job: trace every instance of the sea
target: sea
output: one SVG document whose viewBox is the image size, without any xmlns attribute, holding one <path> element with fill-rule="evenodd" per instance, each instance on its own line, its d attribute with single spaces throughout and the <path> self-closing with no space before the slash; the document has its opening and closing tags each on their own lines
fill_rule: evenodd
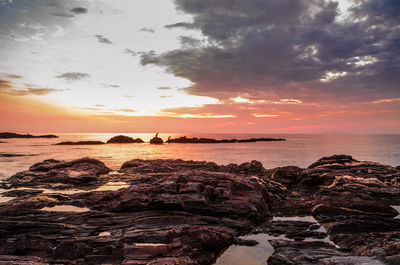
<svg viewBox="0 0 400 265">
<path fill-rule="evenodd" d="M 154 133 L 120 133 L 135 138 L 140 138 L 146 142 L 142 144 L 115 144 L 74 146 L 56 145 L 54 144 L 65 141 L 77 141 L 92 140 L 105 142 L 112 137 L 121 134 L 115 133 L 58 133 L 59 138 L 5 139 L 0 139 L 4 143 L 0 143 L 0 180 L 5 179 L 20 171 L 26 170 L 33 164 L 47 159 L 70 160 L 86 157 L 96 158 L 102 161 L 113 170 L 118 170 L 123 162 L 134 159 L 182 159 L 187 160 L 210 161 L 218 164 L 241 163 L 253 160 L 259 160 L 265 168 L 293 165 L 305 168 L 322 157 L 337 154 L 343 154 L 350 155 L 354 158 L 361 161 L 372 161 L 394 166 L 400 166 L 400 134 L 198 134 L 160 133 L 159 136 L 165 140 L 169 137 L 173 138 L 182 136 L 193 137 L 201 137 L 219 139 L 242 139 L 266 137 L 275 138 L 285 138 L 287 141 L 267 142 L 235 143 L 201 144 L 185 144 L 175 143 L 159 145 L 148 145 L 149 140 L 154 137 Z M 24 155 L 4 158 L 4 154 Z"/>
</svg>

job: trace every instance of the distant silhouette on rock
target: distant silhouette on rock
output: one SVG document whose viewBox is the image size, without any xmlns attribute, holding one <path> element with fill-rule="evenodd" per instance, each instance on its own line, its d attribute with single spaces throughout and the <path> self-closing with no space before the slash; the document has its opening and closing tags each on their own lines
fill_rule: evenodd
<svg viewBox="0 0 400 265">
<path fill-rule="evenodd" d="M 160 133 L 156 133 L 155 137 L 154 137 L 150 140 L 150 144 L 163 144 L 163 142 L 162 138 L 159 138 L 158 135 Z"/>
</svg>

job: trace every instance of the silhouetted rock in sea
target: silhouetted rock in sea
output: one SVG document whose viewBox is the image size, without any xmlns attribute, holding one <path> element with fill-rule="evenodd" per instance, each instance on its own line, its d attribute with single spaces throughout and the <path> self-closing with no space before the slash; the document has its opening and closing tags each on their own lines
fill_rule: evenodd
<svg viewBox="0 0 400 265">
<path fill-rule="evenodd" d="M 163 142 L 163 139 L 158 137 L 158 133 L 154 136 L 156 137 L 154 137 L 150 140 L 150 144 L 163 144 L 164 140 Z"/>
<path fill-rule="evenodd" d="M 42 135 L 36 136 L 29 134 L 21 134 L 6 132 L 2 132 L 1 134 L 0 132 L 0 137 L 1 139 L 16 138 L 58 138 L 58 136 L 54 135 Z"/>
<path fill-rule="evenodd" d="M 250 142 L 271 141 L 284 141 L 287 139 L 279 138 L 260 138 L 240 139 L 225 139 L 219 140 L 207 138 L 195 138 L 197 137 L 192 138 L 188 138 L 185 136 L 181 137 L 175 138 L 170 138 L 165 142 L 168 143 L 225 143 Z"/>
<path fill-rule="evenodd" d="M 16 174 L 2 184 L 2 188 L 9 189 L 3 195 L 17 197 L 0 205 L 0 264 L 58 263 L 63 264 L 209 264 L 225 249 L 231 244 L 251 246 L 258 244 L 253 240 L 246 240 L 237 237 L 250 232 L 284 237 L 270 241 L 274 251 L 268 260 L 270 264 L 398 264 L 400 253 L 400 219 L 393 219 L 399 213 L 390 205 L 400 205 L 400 172 L 398 168 L 371 162 L 360 162 L 349 156 L 340 155 L 322 158 L 306 169 L 290 166 L 265 170 L 258 160 L 241 164 L 218 165 L 213 162 L 173 160 L 143 160 L 137 159 L 125 162 L 118 172 L 111 172 L 101 161 L 85 158 L 68 162 L 49 160 L 35 164 L 27 171 Z M 125 187 L 118 190 L 106 190 L 102 184 L 125 182 Z M 285 217 L 307 215 L 306 220 Z M 81 189 L 73 192 L 60 190 L 66 188 Z M 12 187 L 26 188 L 16 190 Z"/>
<path fill-rule="evenodd" d="M 30 156 L 34 156 L 37 154 L 16 154 L 4 153 L 0 153 L 0 157 L 15 157 Z"/>
<path fill-rule="evenodd" d="M 143 140 L 139 138 L 134 139 L 131 137 L 126 136 L 122 135 L 118 135 L 113 137 L 107 141 L 107 144 L 114 143 L 143 143 Z"/>
<path fill-rule="evenodd" d="M 105 144 L 104 142 L 100 141 L 80 141 L 76 142 L 61 142 L 54 145 L 100 145 Z"/>
</svg>

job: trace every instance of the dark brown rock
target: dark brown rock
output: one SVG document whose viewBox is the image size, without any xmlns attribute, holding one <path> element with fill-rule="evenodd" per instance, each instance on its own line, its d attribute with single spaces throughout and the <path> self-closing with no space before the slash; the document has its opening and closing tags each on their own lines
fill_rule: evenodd
<svg viewBox="0 0 400 265">
<path fill-rule="evenodd" d="M 219 252 L 231 244 L 239 242 L 234 239 L 265 219 L 271 203 L 267 189 L 260 179 L 249 175 L 212 171 L 214 164 L 200 163 L 184 161 L 184 170 L 170 171 L 166 174 L 152 176 L 151 168 L 157 169 L 160 161 L 139 161 L 146 164 L 146 175 L 138 178 L 136 173 L 131 187 L 114 191 L 95 191 L 68 195 L 54 194 L 27 195 L 16 199 L 0 206 L 0 255 L 37 256 L 40 262 L 56 264 L 210 264 Z M 76 161 L 68 164 L 55 160 L 48 160 L 31 166 L 31 173 L 45 173 L 52 170 L 69 169 L 81 163 Z M 55 205 L 72 205 L 90 208 L 87 212 L 63 212 L 41 211 L 41 207 L 51 207 Z M 254 242 L 240 242 L 246 244 L 254 244 Z M 131 173 L 124 173 L 126 177 Z"/>
<path fill-rule="evenodd" d="M 141 174 L 152 173 L 165 173 L 181 171 L 198 169 L 210 171 L 221 172 L 228 172 L 238 174 L 251 175 L 262 176 L 267 173 L 265 169 L 260 162 L 254 160 L 250 162 L 246 162 L 239 165 L 231 163 L 225 166 L 223 164 L 222 166 L 215 164 L 217 163 L 202 161 L 187 161 L 178 159 L 174 160 L 170 159 L 161 159 L 149 160 L 136 159 L 129 161 L 125 162 L 121 167 L 120 172 L 129 173 Z"/>
<path fill-rule="evenodd" d="M 272 169 L 267 171 L 267 177 L 273 180 L 274 181 L 281 183 L 285 185 L 289 185 L 294 184 L 298 182 L 298 178 L 300 174 L 303 169 L 295 166 L 289 166 L 285 167 L 280 167 Z"/>
<path fill-rule="evenodd" d="M 316 162 L 309 166 L 308 168 L 311 169 L 321 166 L 328 167 L 333 167 L 339 165 L 343 165 L 350 164 L 354 162 L 359 162 L 350 156 L 346 155 L 334 155 L 329 157 L 324 157 L 320 159 Z"/>
<path fill-rule="evenodd" d="M 52 187 L 51 184 L 62 184 L 62 188 L 65 188 L 75 186 L 95 185 L 106 181 L 100 177 L 110 172 L 110 169 L 102 162 L 98 160 L 89 158 L 83 158 L 67 162 L 55 160 L 46 160 L 31 166 L 28 171 L 21 172 L 16 174 L 6 181 L 13 187 L 28 186 L 37 186 Z"/>
<path fill-rule="evenodd" d="M 14 265 L 36 256 L 40 262 L 55 264 L 210 264 L 219 252 L 231 244 L 252 245 L 256 242 L 240 241 L 238 237 L 249 231 L 277 236 L 285 236 L 294 240 L 273 240 L 274 253 L 269 260 L 269 264 L 395 264 L 400 258 L 400 219 L 393 219 L 398 213 L 389 205 L 400 205 L 399 169 L 377 163 L 358 161 L 348 156 L 341 155 L 323 158 L 306 169 L 294 167 L 283 167 L 267 170 L 257 161 L 223 166 L 202 161 L 164 160 L 132 160 L 124 163 L 118 174 L 112 173 L 99 161 L 86 158 L 68 162 L 48 160 L 33 165 L 30 170 L 17 174 L 4 184 L 4 189 L 13 186 L 42 187 L 95 187 L 107 181 L 127 181 L 131 186 L 115 191 L 94 191 L 71 194 L 10 191 L 8 195 L 19 196 L 9 202 L 0 204 L 0 263 L 5 256 Z M 289 221 L 268 218 L 268 213 L 275 215 L 311 215 L 319 222 Z M 70 205 L 91 209 L 85 212 L 56 212 L 40 210 L 42 207 Z M 329 243 L 328 236 L 340 249 Z"/>
<path fill-rule="evenodd" d="M 350 253 L 342 251 L 329 244 L 322 242 L 299 242 L 297 241 L 293 242 L 284 240 L 273 240 L 271 243 L 275 250 L 272 256 L 268 260 L 268 264 L 273 265 L 309 265 L 316 264 L 321 265 L 340 264 L 357 265 L 361 264 L 380 265 L 385 264 L 375 258 L 369 257 L 362 257 L 350 254 Z"/>
<path fill-rule="evenodd" d="M 345 155 L 337 155 L 329 157 L 325 157 L 303 170 L 296 170 L 294 174 L 287 174 L 289 177 L 275 177 L 272 173 L 279 172 L 280 168 L 269 170 L 267 176 L 271 180 L 265 179 L 268 186 L 273 179 L 283 185 L 281 198 L 277 200 L 272 211 L 282 214 L 290 214 L 294 215 L 300 213 L 311 214 L 326 228 L 330 238 L 337 245 L 358 255 L 369 256 L 374 256 L 383 262 L 387 262 L 386 257 L 391 256 L 394 261 L 400 253 L 400 248 L 395 247 L 400 235 L 400 224 L 398 219 L 392 219 L 399 213 L 389 205 L 400 205 L 399 197 L 400 187 L 397 183 L 400 175 L 400 171 L 396 168 L 378 163 L 359 161 Z M 335 259 L 331 262 L 341 261 L 348 262 L 344 259 Z"/>
</svg>

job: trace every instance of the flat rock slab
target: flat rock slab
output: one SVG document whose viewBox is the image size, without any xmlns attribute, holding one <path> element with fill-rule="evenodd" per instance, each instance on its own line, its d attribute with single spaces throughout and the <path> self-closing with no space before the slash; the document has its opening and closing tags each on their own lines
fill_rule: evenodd
<svg viewBox="0 0 400 265">
<path fill-rule="evenodd" d="M 82 158 L 68 162 L 55 160 L 52 159 L 37 163 L 33 165 L 27 171 L 19 172 L 10 178 L 5 182 L 11 187 L 38 187 L 38 186 L 51 188 L 55 185 L 61 186 L 63 188 L 68 188 L 80 186 L 92 186 L 99 185 L 107 181 L 101 176 L 112 171 L 102 162 L 98 160 L 89 158 Z"/>
</svg>

